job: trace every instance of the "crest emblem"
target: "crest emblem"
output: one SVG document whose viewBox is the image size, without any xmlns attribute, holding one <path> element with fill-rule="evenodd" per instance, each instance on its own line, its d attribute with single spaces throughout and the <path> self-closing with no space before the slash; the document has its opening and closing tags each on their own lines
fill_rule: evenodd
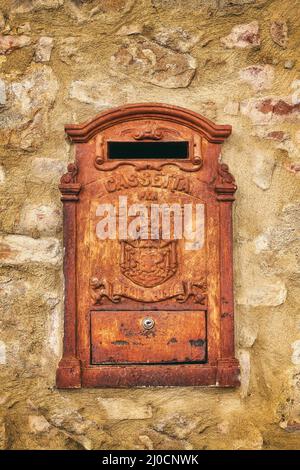
<svg viewBox="0 0 300 470">
<path fill-rule="evenodd" d="M 159 240 L 145 240 L 121 241 L 121 261 L 120 265 L 122 274 L 136 284 L 145 287 L 154 287 L 161 284 L 174 275 L 177 269 L 177 240 Z"/>
</svg>

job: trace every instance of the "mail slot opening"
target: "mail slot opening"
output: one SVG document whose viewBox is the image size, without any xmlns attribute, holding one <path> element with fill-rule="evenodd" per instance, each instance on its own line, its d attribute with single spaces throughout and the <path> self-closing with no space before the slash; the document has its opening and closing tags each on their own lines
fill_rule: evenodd
<svg viewBox="0 0 300 470">
<path fill-rule="evenodd" d="M 179 159 L 188 159 L 188 142 L 186 141 L 151 142 L 118 142 L 114 141 L 112 142 L 108 142 L 108 158 L 111 159 Z"/>
</svg>

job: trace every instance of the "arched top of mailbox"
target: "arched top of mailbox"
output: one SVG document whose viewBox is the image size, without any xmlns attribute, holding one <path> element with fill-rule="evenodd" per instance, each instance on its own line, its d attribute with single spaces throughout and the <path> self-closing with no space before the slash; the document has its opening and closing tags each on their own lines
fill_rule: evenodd
<svg viewBox="0 0 300 470">
<path fill-rule="evenodd" d="M 110 109 L 99 114 L 82 124 L 67 124 L 64 129 L 72 142 L 79 143 L 83 143 L 88 141 L 98 133 L 107 128 L 127 121 L 133 121 L 145 119 L 160 119 L 182 125 L 200 133 L 205 138 L 210 142 L 218 144 L 223 142 L 231 133 L 231 125 L 217 125 L 208 119 L 197 113 L 188 109 L 176 106 L 158 103 L 142 103 L 140 104 L 132 104 Z"/>
</svg>

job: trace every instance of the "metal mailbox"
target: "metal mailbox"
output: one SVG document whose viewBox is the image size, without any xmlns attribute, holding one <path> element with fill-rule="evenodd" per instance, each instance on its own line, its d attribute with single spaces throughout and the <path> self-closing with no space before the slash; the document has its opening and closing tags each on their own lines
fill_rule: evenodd
<svg viewBox="0 0 300 470">
<path fill-rule="evenodd" d="M 234 354 L 234 326 L 232 260 L 232 204 L 237 186 L 226 165 L 220 162 L 220 145 L 231 134 L 231 127 L 216 125 L 195 112 L 169 105 L 147 103 L 129 105 L 109 110 L 81 125 L 66 125 L 66 132 L 75 146 L 75 163 L 71 163 L 59 186 L 64 209 L 64 265 L 65 285 L 64 352 L 57 371 L 57 384 L 59 388 L 148 386 L 163 385 L 183 386 L 194 385 L 235 386 L 239 384 L 239 366 Z"/>
</svg>

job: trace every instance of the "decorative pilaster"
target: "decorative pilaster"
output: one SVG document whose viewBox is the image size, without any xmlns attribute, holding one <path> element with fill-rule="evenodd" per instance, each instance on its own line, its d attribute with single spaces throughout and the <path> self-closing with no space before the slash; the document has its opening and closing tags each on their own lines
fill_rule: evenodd
<svg viewBox="0 0 300 470">
<path fill-rule="evenodd" d="M 233 245 L 232 222 L 232 206 L 234 199 L 234 194 L 237 188 L 234 177 L 230 174 L 228 166 L 222 162 L 218 169 L 218 177 L 216 181 L 215 191 L 217 194 L 217 199 L 220 203 L 219 209 L 220 219 L 220 278 L 221 282 L 220 303 L 220 357 L 218 361 L 217 382 L 218 386 L 235 386 L 239 385 L 239 361 L 235 358 L 234 337 L 234 309 L 233 286 L 233 262 L 232 257 Z"/>
<path fill-rule="evenodd" d="M 81 388 L 81 375 L 80 362 L 76 355 L 76 258 L 76 203 L 79 199 L 79 193 L 81 189 L 81 184 L 76 182 L 76 177 L 78 170 L 76 164 L 72 163 L 67 168 L 68 172 L 62 176 L 59 188 L 62 195 L 61 199 L 63 203 L 63 218 L 64 262 L 63 267 L 64 271 L 65 287 L 64 310 L 64 333 L 63 356 L 58 366 L 56 378 L 56 384 L 58 388 Z"/>
</svg>

